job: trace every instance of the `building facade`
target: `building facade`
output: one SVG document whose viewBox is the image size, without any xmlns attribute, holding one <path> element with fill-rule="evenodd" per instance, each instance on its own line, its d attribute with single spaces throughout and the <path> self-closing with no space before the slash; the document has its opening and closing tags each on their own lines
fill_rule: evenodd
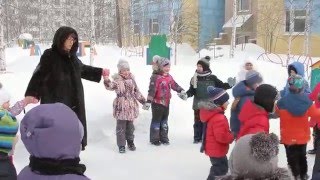
<svg viewBox="0 0 320 180">
<path fill-rule="evenodd" d="M 214 38 L 217 38 L 222 30 L 225 20 L 225 0 L 199 0 L 199 49 L 201 49 L 205 48 L 211 43 L 214 41 Z"/>
<path fill-rule="evenodd" d="M 299 54 L 304 54 L 308 56 L 313 56 L 320 57 L 320 53 L 319 49 L 320 45 L 320 20 L 319 22 L 320 14 L 320 1 L 316 0 L 310 0 L 310 21 L 309 50 L 306 50 L 305 44 L 307 36 L 306 27 L 307 29 L 307 6 L 308 0 L 297 0 L 293 1 L 293 33 L 291 35 L 290 30 L 290 10 L 291 4 L 289 0 L 285 0 L 285 5 L 283 15 L 284 19 L 281 28 L 281 32 L 280 39 L 275 48 L 275 52 L 280 53 L 287 53 L 289 48 L 289 39 L 290 33 L 292 38 L 290 53 L 295 55 Z"/>
</svg>

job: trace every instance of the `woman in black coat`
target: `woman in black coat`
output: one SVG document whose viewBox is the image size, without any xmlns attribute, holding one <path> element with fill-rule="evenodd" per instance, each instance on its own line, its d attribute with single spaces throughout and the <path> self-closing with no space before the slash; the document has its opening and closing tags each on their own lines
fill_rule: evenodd
<svg viewBox="0 0 320 180">
<path fill-rule="evenodd" d="M 37 98 L 41 104 L 54 103 L 59 102 L 63 103 L 72 109 L 78 116 L 84 128 L 84 136 L 82 142 L 82 151 L 87 144 L 87 133 L 86 120 L 84 96 L 83 86 L 81 80 L 81 78 L 92 81 L 99 82 L 103 73 L 108 73 L 108 69 L 97 68 L 83 64 L 77 57 L 76 54 L 78 47 L 78 34 L 72 27 L 59 27 L 54 36 L 52 47 L 44 51 L 43 55 L 41 57 L 40 61 L 35 70 L 28 85 L 25 96 L 31 96 Z"/>
</svg>

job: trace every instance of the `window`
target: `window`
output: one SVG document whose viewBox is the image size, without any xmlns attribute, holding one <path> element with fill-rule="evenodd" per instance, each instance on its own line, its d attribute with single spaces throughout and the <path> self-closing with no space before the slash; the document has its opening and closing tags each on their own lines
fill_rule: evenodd
<svg viewBox="0 0 320 180">
<path fill-rule="evenodd" d="M 150 19 L 149 26 L 149 33 L 151 34 L 155 34 L 159 33 L 159 26 L 158 19 Z"/>
<path fill-rule="evenodd" d="M 250 0 L 239 0 L 238 3 L 238 11 L 249 11 L 250 9 Z"/>
<path fill-rule="evenodd" d="M 306 13 L 306 10 L 294 10 L 294 15 L 293 32 L 304 32 L 305 30 Z M 290 32 L 290 12 L 288 9 L 286 12 L 286 27 L 285 32 Z"/>
<path fill-rule="evenodd" d="M 139 20 L 134 20 L 134 34 L 139 34 L 140 32 L 140 25 Z"/>
</svg>

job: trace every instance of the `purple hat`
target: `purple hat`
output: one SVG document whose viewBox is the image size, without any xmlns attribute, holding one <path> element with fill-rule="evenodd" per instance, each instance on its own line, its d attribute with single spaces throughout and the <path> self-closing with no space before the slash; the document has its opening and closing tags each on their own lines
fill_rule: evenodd
<svg viewBox="0 0 320 180">
<path fill-rule="evenodd" d="M 68 159 L 78 157 L 80 153 L 81 149 L 81 141 L 83 137 L 83 128 L 76 114 L 67 106 L 61 103 L 56 103 L 52 104 L 42 104 L 30 110 L 24 117 L 21 122 L 20 130 L 21 138 L 26 148 L 31 155 L 39 158 Z"/>
</svg>

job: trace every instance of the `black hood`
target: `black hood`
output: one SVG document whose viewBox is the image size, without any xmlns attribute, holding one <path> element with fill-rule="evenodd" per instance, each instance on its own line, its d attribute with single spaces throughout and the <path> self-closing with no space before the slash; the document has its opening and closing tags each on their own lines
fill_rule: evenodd
<svg viewBox="0 0 320 180">
<path fill-rule="evenodd" d="M 60 54 L 67 54 L 67 52 L 63 50 L 64 43 L 66 39 L 67 39 L 70 34 L 74 34 L 76 37 L 73 45 L 70 51 L 71 56 L 72 55 L 76 55 L 76 53 L 78 49 L 79 44 L 78 40 L 78 36 L 77 32 L 73 28 L 65 26 L 61 26 L 56 32 L 54 36 L 53 41 L 52 48 L 57 50 Z"/>
</svg>

